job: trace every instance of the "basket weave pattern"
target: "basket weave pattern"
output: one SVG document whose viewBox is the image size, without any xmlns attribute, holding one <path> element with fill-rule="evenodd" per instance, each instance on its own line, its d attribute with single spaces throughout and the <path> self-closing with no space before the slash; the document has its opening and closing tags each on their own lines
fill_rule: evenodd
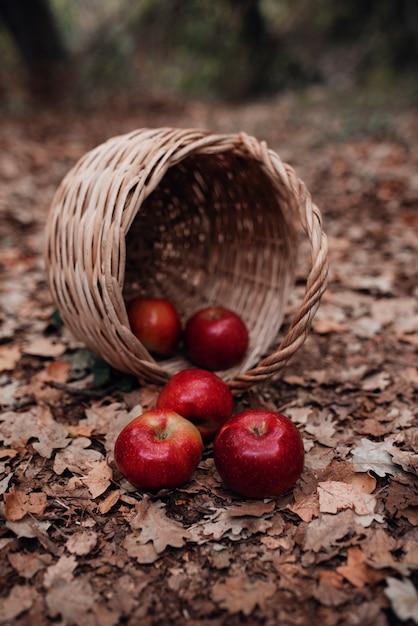
<svg viewBox="0 0 418 626">
<path fill-rule="evenodd" d="M 213 304 L 220 304 L 234 310 L 242 316 L 250 332 L 250 347 L 243 363 L 220 374 L 237 393 L 277 375 L 305 341 L 327 282 L 327 245 L 320 214 L 305 186 L 267 145 L 243 133 L 227 135 L 187 129 L 160 128 L 139 130 L 110 139 L 84 155 L 63 180 L 53 200 L 46 228 L 46 265 L 48 282 L 55 302 L 64 322 L 79 340 L 117 369 L 133 374 L 146 381 L 161 384 L 177 371 L 191 365 L 182 354 L 163 361 L 156 361 L 133 335 L 128 322 L 125 303 L 135 294 L 168 297 L 174 302 L 183 321 L 198 309 Z M 309 240 L 311 257 L 304 298 L 281 343 L 274 347 L 283 320 L 296 266 L 300 225 Z"/>
</svg>

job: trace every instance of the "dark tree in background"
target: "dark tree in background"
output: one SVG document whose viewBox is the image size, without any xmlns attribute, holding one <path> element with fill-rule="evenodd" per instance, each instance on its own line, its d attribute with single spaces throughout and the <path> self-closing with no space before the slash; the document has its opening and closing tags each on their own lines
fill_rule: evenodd
<svg viewBox="0 0 418 626">
<path fill-rule="evenodd" d="M 292 0 L 277 0 L 273 3 L 259 0 L 155 0 L 144 2 L 120 0 L 119 4 L 94 0 L 71 4 L 70 0 L 51 11 L 50 0 L 0 0 L 0 21 L 4 25 L 0 37 L 7 31 L 20 54 L 30 92 L 39 101 L 55 103 L 66 94 L 78 103 L 80 98 L 117 93 L 118 89 L 157 90 L 162 86 L 187 96 L 200 95 L 237 101 L 278 92 L 284 88 L 298 87 L 320 80 L 332 82 L 339 71 L 354 84 L 360 79 L 366 84 L 377 84 L 382 77 L 390 86 L 407 70 L 409 80 L 416 81 L 418 58 L 418 0 L 365 0 L 358 2 L 343 0 Z M 75 33 L 83 33 L 84 17 L 94 13 L 96 22 L 86 38 L 79 36 L 79 45 L 72 45 L 72 53 L 68 55 L 63 40 L 68 23 Z M 62 19 L 69 7 L 73 22 Z M 2 83 L 8 71 L 3 66 Z"/>
<path fill-rule="evenodd" d="M 62 94 L 67 78 L 66 73 L 68 69 L 68 57 L 52 13 L 46 0 L 0 0 L 0 18 L 11 36 L 20 54 L 26 70 L 29 90 L 35 99 L 42 100 L 55 99 Z"/>
</svg>

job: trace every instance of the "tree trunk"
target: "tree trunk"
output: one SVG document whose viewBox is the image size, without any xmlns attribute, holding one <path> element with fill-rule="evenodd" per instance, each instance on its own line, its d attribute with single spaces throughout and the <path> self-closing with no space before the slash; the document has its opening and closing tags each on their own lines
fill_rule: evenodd
<svg viewBox="0 0 418 626">
<path fill-rule="evenodd" d="M 25 65 L 29 89 L 32 95 L 36 100 L 47 101 L 55 100 L 63 94 L 68 78 L 66 74 L 68 57 L 47 0 L 0 0 L 0 17 L 12 37 Z"/>
</svg>

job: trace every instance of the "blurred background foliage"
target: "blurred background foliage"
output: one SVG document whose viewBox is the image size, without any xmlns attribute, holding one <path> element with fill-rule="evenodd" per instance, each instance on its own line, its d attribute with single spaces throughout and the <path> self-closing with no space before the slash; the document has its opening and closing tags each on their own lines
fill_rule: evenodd
<svg viewBox="0 0 418 626">
<path fill-rule="evenodd" d="M 418 0 L 364 0 L 357 2 L 342 0 L 135 0 L 0 0 L 0 101 L 15 102 L 29 94 L 37 101 L 55 103 L 64 99 L 89 104 L 124 91 L 136 91 L 144 96 L 157 94 L 234 101 L 246 100 L 316 83 L 325 83 L 341 89 L 355 85 L 365 85 L 382 91 L 392 89 L 402 78 L 415 98 L 418 92 Z"/>
</svg>

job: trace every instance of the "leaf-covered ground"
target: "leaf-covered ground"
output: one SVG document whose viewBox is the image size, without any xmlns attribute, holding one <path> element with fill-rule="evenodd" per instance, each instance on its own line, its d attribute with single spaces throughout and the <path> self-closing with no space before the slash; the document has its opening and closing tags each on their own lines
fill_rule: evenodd
<svg viewBox="0 0 418 626">
<path fill-rule="evenodd" d="M 418 107 L 366 108 L 315 91 L 302 98 L 290 94 L 272 101 L 231 108 L 193 102 L 184 104 L 135 100 L 94 111 L 34 112 L 24 115 L 1 114 L 0 123 L 0 443 L 0 624 L 18 626 L 55 624 L 96 626 L 185 624 L 207 626 L 236 625 L 303 626 L 307 624 L 375 626 L 418 623 L 418 488 L 417 484 L 418 416 Z M 220 483 L 209 446 L 194 478 L 181 489 L 150 496 L 133 491 L 112 465 L 112 445 L 121 427 L 142 409 L 153 406 L 158 388 L 139 386 L 103 366 L 58 323 L 45 280 L 43 257 L 44 225 L 51 197 L 64 174 L 85 151 L 113 135 L 143 126 L 205 127 L 220 132 L 243 130 L 264 140 L 298 171 L 323 213 L 330 246 L 330 284 L 307 341 L 289 364 L 282 378 L 238 398 L 237 407 L 268 407 L 286 412 L 300 428 L 306 448 L 306 470 L 292 491 L 277 500 L 246 500 L 231 493 Z M 289 306 L 289 316 L 303 295 L 303 262 Z"/>
</svg>

